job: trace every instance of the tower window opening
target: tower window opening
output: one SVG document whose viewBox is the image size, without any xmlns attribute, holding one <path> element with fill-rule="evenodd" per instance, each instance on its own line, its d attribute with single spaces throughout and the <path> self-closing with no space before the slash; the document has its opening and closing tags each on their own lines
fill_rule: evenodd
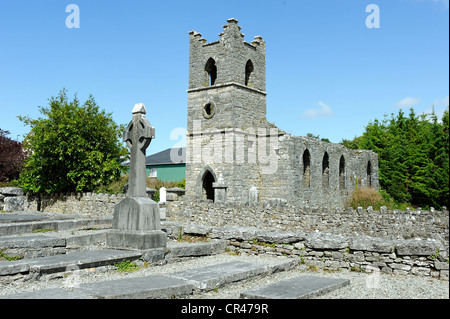
<svg viewBox="0 0 450 319">
<path fill-rule="evenodd" d="M 309 188 L 310 187 L 311 175 L 311 158 L 310 154 L 308 150 L 305 150 L 303 154 L 303 185 L 305 188 Z"/>
<path fill-rule="evenodd" d="M 339 168 L 339 187 L 340 189 L 344 189 L 345 187 L 345 160 L 343 154 L 340 159 Z"/>
<path fill-rule="evenodd" d="M 367 165 L 367 183 L 368 187 L 372 187 L 372 180 L 371 176 L 372 171 L 371 162 L 369 161 Z"/>
<path fill-rule="evenodd" d="M 322 168 L 322 184 L 323 188 L 328 188 L 329 186 L 329 157 L 327 152 L 326 151 L 323 157 Z"/>
<path fill-rule="evenodd" d="M 205 71 L 207 72 L 208 76 L 208 85 L 210 86 L 214 85 L 217 77 L 217 68 L 215 64 L 215 60 L 213 58 L 209 58 L 205 66 Z"/>
<path fill-rule="evenodd" d="M 245 67 L 245 85 L 247 86 L 249 85 L 249 81 L 251 73 L 253 72 L 254 68 L 253 64 L 251 60 L 248 60 Z"/>
</svg>

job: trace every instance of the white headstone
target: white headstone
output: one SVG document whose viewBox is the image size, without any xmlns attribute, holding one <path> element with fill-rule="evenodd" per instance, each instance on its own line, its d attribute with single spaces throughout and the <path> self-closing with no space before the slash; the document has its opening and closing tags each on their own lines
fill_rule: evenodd
<svg viewBox="0 0 450 319">
<path fill-rule="evenodd" d="M 166 189 L 165 187 L 161 187 L 159 191 L 159 194 L 160 202 L 166 202 Z"/>
</svg>

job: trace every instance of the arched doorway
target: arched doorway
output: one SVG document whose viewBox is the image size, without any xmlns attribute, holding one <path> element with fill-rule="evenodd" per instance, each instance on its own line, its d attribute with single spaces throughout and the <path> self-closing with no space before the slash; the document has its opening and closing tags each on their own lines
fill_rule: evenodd
<svg viewBox="0 0 450 319">
<path fill-rule="evenodd" d="M 202 181 L 202 198 L 205 199 L 209 199 L 214 201 L 214 191 L 213 184 L 215 181 L 214 177 L 211 172 L 208 169 L 203 176 Z"/>
</svg>

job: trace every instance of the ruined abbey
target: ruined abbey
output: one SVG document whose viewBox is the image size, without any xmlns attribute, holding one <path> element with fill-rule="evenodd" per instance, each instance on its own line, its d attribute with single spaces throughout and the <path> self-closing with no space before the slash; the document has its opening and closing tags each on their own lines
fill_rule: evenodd
<svg viewBox="0 0 450 319">
<path fill-rule="evenodd" d="M 324 142 L 314 138 L 292 136 L 266 120 L 265 43 L 261 36 L 256 36 L 251 43 L 246 42 L 236 19 L 229 19 L 217 41 L 208 43 L 199 33 L 190 31 L 189 74 L 186 167 L 186 198 L 193 200 L 203 199 L 212 201 L 256 204 L 270 203 L 280 205 L 288 204 L 300 207 L 318 207 L 341 208 L 356 187 L 379 187 L 377 153 L 364 150 L 350 150 L 339 144 Z"/>
</svg>

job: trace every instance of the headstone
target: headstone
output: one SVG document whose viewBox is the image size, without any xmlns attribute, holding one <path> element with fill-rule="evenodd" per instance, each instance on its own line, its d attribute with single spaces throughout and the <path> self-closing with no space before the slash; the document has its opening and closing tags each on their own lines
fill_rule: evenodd
<svg viewBox="0 0 450 319">
<path fill-rule="evenodd" d="M 159 195 L 160 201 L 161 203 L 165 203 L 166 201 L 166 196 L 167 198 L 166 193 L 167 195 L 166 189 L 165 187 L 161 187 L 159 190 Z"/>
<path fill-rule="evenodd" d="M 166 246 L 166 234 L 161 231 L 159 205 L 148 197 L 146 190 L 146 172 L 145 168 L 146 150 L 155 135 L 155 129 L 145 117 L 146 111 L 144 104 L 136 104 L 132 112 L 133 115 L 132 120 L 124 132 L 123 140 L 130 149 L 130 165 L 129 172 L 128 189 L 126 197 L 115 205 L 112 226 L 113 230 L 107 234 L 107 242 L 108 246 L 117 248 L 147 250 Z"/>
<path fill-rule="evenodd" d="M 222 203 L 226 202 L 227 198 L 227 191 L 228 185 L 224 180 L 222 174 L 219 174 L 218 181 L 213 183 L 214 193 L 214 201 L 217 202 L 222 202 Z"/>
<path fill-rule="evenodd" d="M 251 186 L 249 190 L 249 203 L 252 204 L 258 204 L 259 202 L 259 192 L 257 187 L 255 186 Z"/>
</svg>

